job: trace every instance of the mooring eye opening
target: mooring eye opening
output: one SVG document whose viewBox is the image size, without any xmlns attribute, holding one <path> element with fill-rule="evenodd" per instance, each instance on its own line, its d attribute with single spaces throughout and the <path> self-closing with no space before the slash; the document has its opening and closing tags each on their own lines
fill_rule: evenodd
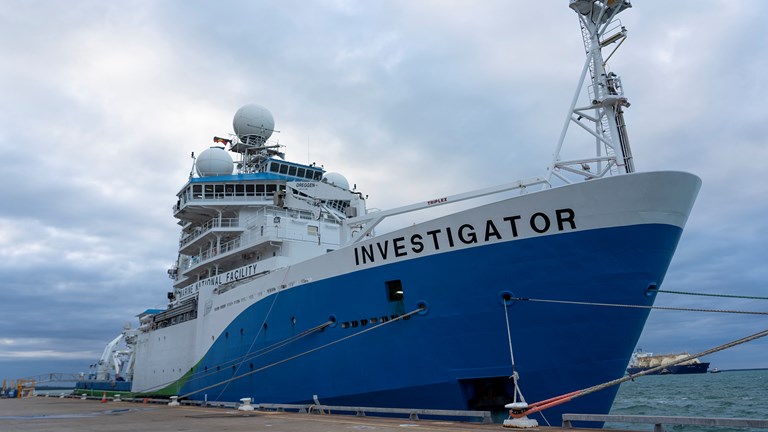
<svg viewBox="0 0 768 432">
<path fill-rule="evenodd" d="M 336 316 L 332 314 L 333 315 L 329 315 L 328 320 L 331 323 L 327 326 L 332 328 L 335 327 L 337 324 L 337 320 Z"/>
<path fill-rule="evenodd" d="M 514 305 L 516 296 L 510 291 L 506 290 L 503 291 L 499 292 L 498 297 L 497 295 L 498 300 L 502 306 L 506 305 L 507 306 Z"/>
<path fill-rule="evenodd" d="M 426 315 L 429 311 L 429 306 L 427 302 L 422 300 L 421 300 L 416 303 L 416 305 L 419 310 L 418 314 L 421 315 Z"/>
</svg>

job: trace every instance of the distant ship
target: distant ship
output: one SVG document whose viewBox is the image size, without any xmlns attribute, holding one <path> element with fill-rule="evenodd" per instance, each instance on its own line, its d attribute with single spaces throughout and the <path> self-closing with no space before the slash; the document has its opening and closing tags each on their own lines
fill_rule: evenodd
<svg viewBox="0 0 768 432">
<path fill-rule="evenodd" d="M 601 50 L 620 46 L 627 32 L 614 17 L 630 5 L 627 0 L 609 1 L 570 1 L 578 15 L 587 55 L 577 93 L 587 97 L 581 106 L 575 97 L 546 175 L 460 194 L 435 196 L 413 204 L 382 211 L 368 209 L 365 196 L 341 174 L 327 172 L 322 165 L 289 162 L 272 136 L 276 125 L 270 111 L 258 105 L 245 105 L 235 115 L 232 134 L 200 153 L 170 207 L 180 229 L 177 260 L 168 273 L 172 281 L 166 308 L 139 313 L 139 328 L 127 328 L 105 350 L 85 388 L 128 386 L 135 395 L 178 396 L 183 399 L 233 401 L 251 397 L 256 403 L 310 403 L 316 399 L 329 405 L 506 411 L 503 406 L 514 399 L 518 375 L 528 400 L 543 400 L 622 376 L 662 283 L 700 187 L 700 178 L 686 172 L 635 172 L 623 112 L 629 105 L 618 75 L 608 71 Z M 564 412 L 608 413 L 617 389 L 598 392 L 546 412 L 551 420 Z M 586 136 L 580 155 L 566 158 L 560 151 L 570 123 Z M 425 220 L 412 213 L 481 197 L 487 202 L 445 210 L 438 217 Z M 483 168 L 468 161 L 462 170 L 444 167 L 445 178 L 485 176 Z M 402 222 L 390 232 L 376 233 L 377 224 L 392 215 Z M 608 304 L 639 306 L 635 308 L 597 307 Z"/>
<path fill-rule="evenodd" d="M 690 355 L 686 352 L 674 354 L 665 354 L 655 355 L 649 352 L 643 352 L 640 348 L 632 356 L 626 372 L 631 375 L 654 368 L 666 365 Z M 701 362 L 697 357 L 688 361 L 679 364 L 667 366 L 657 371 L 647 374 L 650 375 L 679 374 L 693 374 L 706 373 L 710 364 L 707 362 Z M 713 369 L 712 373 L 719 372 L 717 369 Z"/>
</svg>

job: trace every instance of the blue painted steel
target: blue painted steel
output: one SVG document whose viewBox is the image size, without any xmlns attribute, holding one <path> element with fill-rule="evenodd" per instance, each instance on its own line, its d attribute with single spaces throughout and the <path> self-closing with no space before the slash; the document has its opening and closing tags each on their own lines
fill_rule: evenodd
<svg viewBox="0 0 768 432">
<path fill-rule="evenodd" d="M 284 180 L 291 181 L 297 179 L 297 177 L 290 176 L 271 173 L 259 172 L 259 173 L 228 175 L 202 177 L 198 177 L 189 179 L 189 183 L 203 183 L 232 182 L 263 180 Z"/>
<path fill-rule="evenodd" d="M 656 295 L 648 286 L 660 286 L 682 231 L 676 226 L 652 224 L 584 231 L 478 246 L 370 268 L 284 290 L 250 307 L 225 329 L 179 392 L 185 394 L 239 376 L 235 381 L 196 393 L 190 398 L 233 401 L 250 396 L 257 402 L 290 403 L 310 402 L 316 394 L 322 403 L 343 405 L 456 409 L 499 409 L 512 400 L 511 370 L 502 295 L 507 292 L 517 297 L 651 306 Z M 521 388 L 530 403 L 622 377 L 650 310 L 516 301 L 507 306 Z M 617 389 L 612 387 L 544 412 L 551 423 L 558 423 L 562 412 L 608 413 Z M 395 322 L 291 360 L 284 360 L 372 327 L 375 321 L 414 310 L 423 302 L 429 307 L 426 313 Z M 277 343 L 326 321 L 332 314 L 338 320 L 334 326 L 268 352 Z M 389 300 L 385 281 L 401 280 L 404 293 L 402 302 Z"/>
</svg>

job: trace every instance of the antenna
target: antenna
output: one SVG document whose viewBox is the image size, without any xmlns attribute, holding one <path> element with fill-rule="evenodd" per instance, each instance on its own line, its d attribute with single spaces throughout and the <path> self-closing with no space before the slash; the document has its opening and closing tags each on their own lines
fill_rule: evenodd
<svg viewBox="0 0 768 432">
<path fill-rule="evenodd" d="M 196 161 L 195 154 L 194 152 L 191 152 L 192 166 L 189 175 L 190 180 L 192 177 L 193 179 L 194 174 Z"/>
<path fill-rule="evenodd" d="M 236 137 L 229 150 L 241 154 L 241 160 L 238 164 L 238 173 L 251 173 L 258 172 L 267 159 L 274 156 L 284 158 L 284 154 L 278 150 L 281 145 L 268 142 L 273 133 L 278 131 L 274 129 L 274 120 L 272 115 L 266 108 L 253 104 L 242 106 L 235 114 L 233 121 L 233 126 Z"/>
<path fill-rule="evenodd" d="M 626 39 L 627 30 L 615 16 L 631 6 L 629 0 L 571 0 L 568 6 L 577 13 L 580 23 L 582 36 L 586 52 L 586 60 L 547 175 L 547 181 L 551 186 L 551 177 L 554 176 L 568 184 L 573 182 L 565 174 L 587 180 L 612 174 L 631 173 L 635 170 L 622 109 L 631 106 L 624 94 L 620 77 L 607 69 L 607 62 Z M 561 160 L 561 152 L 569 127 L 573 122 L 594 139 L 594 153 L 584 158 Z M 586 104 L 577 107 L 580 98 L 585 92 L 588 97 Z M 602 50 L 614 45 L 613 49 L 604 60 Z M 587 72 L 591 81 L 586 85 Z"/>
</svg>

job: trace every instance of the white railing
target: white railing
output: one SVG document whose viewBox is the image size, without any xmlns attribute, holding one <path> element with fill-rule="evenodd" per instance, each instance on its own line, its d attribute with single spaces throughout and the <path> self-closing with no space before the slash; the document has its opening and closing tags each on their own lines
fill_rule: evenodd
<svg viewBox="0 0 768 432">
<path fill-rule="evenodd" d="M 172 207 L 174 213 L 178 212 L 183 207 L 187 204 L 194 201 L 204 205 L 206 202 L 239 201 L 272 202 L 275 192 L 262 192 L 245 194 L 241 194 L 233 192 L 227 192 L 215 193 L 207 192 L 209 193 L 200 194 L 195 196 L 191 193 L 182 195 L 180 201 Z"/>
<path fill-rule="evenodd" d="M 311 212 L 283 209 L 263 209 L 253 216 L 249 217 L 246 224 L 252 227 L 237 238 L 230 241 L 214 245 L 182 262 L 180 267 L 185 271 L 210 261 L 222 255 L 247 248 L 259 244 L 279 240 L 299 241 L 309 243 L 318 244 L 318 236 L 308 234 L 306 225 L 302 224 L 294 227 L 290 226 L 291 220 L 315 220 Z M 320 238 L 323 246 L 339 247 L 339 232 L 335 230 L 332 235 Z M 335 220 L 323 217 L 320 222 L 338 224 Z M 318 223 L 318 227 L 320 236 L 324 232 Z M 256 229 L 256 225 L 260 223 L 264 224 Z M 266 218 L 262 221 L 258 221 L 262 218 Z"/>
<path fill-rule="evenodd" d="M 191 233 L 180 240 L 180 247 L 183 247 L 198 238 L 217 228 L 235 228 L 239 227 L 239 218 L 213 218 Z"/>
</svg>

